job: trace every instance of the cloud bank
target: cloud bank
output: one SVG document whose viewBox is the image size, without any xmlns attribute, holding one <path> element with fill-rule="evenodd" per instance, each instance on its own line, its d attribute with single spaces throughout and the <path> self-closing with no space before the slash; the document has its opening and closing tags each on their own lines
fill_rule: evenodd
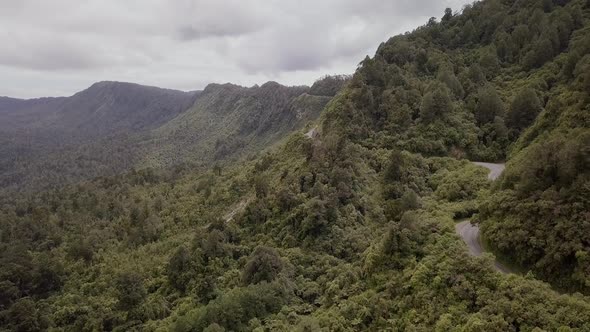
<svg viewBox="0 0 590 332">
<path fill-rule="evenodd" d="M 27 97 L 70 95 L 100 80 L 119 80 L 186 90 L 202 89 L 209 82 L 231 82 L 244 85 L 260 84 L 272 79 L 285 84 L 310 84 L 324 74 L 351 74 L 365 55 L 373 55 L 377 46 L 391 36 L 411 30 L 425 23 L 430 16 L 440 17 L 447 6 L 459 11 L 468 0 L 301 0 L 295 1 L 273 0 L 84 0 L 21 0 L 0 2 L 0 76 L 0 95 Z"/>
</svg>

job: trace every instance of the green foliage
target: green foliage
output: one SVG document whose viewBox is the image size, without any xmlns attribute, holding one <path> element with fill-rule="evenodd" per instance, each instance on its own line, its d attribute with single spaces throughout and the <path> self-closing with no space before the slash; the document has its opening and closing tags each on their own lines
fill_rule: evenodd
<svg viewBox="0 0 590 332">
<path fill-rule="evenodd" d="M 525 88 L 518 93 L 514 98 L 510 106 L 507 123 L 509 127 L 520 131 L 531 125 L 534 120 L 541 110 L 542 108 L 540 101 L 533 89 L 529 88 Z"/>
<path fill-rule="evenodd" d="M 444 70 L 438 75 L 438 79 L 444 83 L 448 87 L 455 97 L 455 98 L 462 99 L 464 95 L 464 90 L 461 84 L 455 75 L 451 71 L 447 70 Z"/>
<path fill-rule="evenodd" d="M 167 271 L 168 279 L 171 285 L 177 289 L 181 291 L 185 291 L 188 284 L 193 277 L 192 273 L 195 267 L 188 251 L 184 246 L 180 246 L 172 256 L 167 267 Z"/>
<path fill-rule="evenodd" d="M 117 276 L 115 280 L 115 287 L 117 291 L 118 302 L 120 307 L 124 310 L 130 310 L 141 304 L 145 299 L 146 295 L 146 291 L 143 284 L 143 279 L 137 272 L 124 272 Z"/>
<path fill-rule="evenodd" d="M 522 61 L 524 67 L 530 69 L 536 68 L 541 66 L 553 57 L 553 46 L 550 40 L 543 38 L 544 39 L 537 40 L 530 51 L 525 55 Z"/>
<path fill-rule="evenodd" d="M 579 129 L 566 136 L 559 134 L 551 138 L 532 145 L 511 161 L 501 182 L 501 186 L 483 205 L 481 216 L 482 221 L 482 230 L 498 250 L 521 264 L 529 267 L 538 275 L 557 284 L 562 288 L 588 290 L 590 286 L 588 275 L 589 268 L 587 256 L 590 248 L 587 244 L 589 233 L 585 231 L 589 201 L 582 197 L 589 197 L 588 184 L 590 134 Z"/>
<path fill-rule="evenodd" d="M 475 116 L 477 121 L 480 125 L 493 122 L 496 117 L 502 118 L 504 114 L 504 106 L 502 101 L 493 86 L 487 86 L 480 89 L 477 96 L 477 104 L 475 112 Z"/>
<path fill-rule="evenodd" d="M 442 119 L 446 115 L 452 111 L 453 106 L 450 98 L 448 93 L 446 89 L 441 87 L 435 87 L 433 91 L 426 93 L 423 98 L 420 107 L 420 119 L 425 123 L 431 123 L 438 119 Z"/>
<path fill-rule="evenodd" d="M 171 329 L 174 331 L 202 331 L 206 329 L 215 331 L 216 326 L 218 331 L 220 327 L 233 331 L 248 331 L 248 323 L 251 319 L 256 317 L 263 318 L 270 314 L 275 313 L 285 304 L 289 297 L 289 289 L 279 282 L 269 283 L 264 282 L 243 288 L 234 288 L 219 298 L 211 302 L 207 305 L 190 312 L 185 316 L 180 317 Z"/>
<path fill-rule="evenodd" d="M 250 257 L 243 270 L 242 279 L 245 284 L 256 284 L 262 282 L 262 281 L 271 282 L 277 277 L 283 268 L 283 262 L 275 249 L 261 246 L 256 248 Z"/>
<path fill-rule="evenodd" d="M 324 96 L 335 96 L 343 87 L 348 81 L 350 77 L 343 75 L 336 75 L 332 76 L 326 76 L 314 82 L 310 89 L 309 94 L 313 95 Z"/>
<path fill-rule="evenodd" d="M 470 165 L 470 166 L 452 171 L 442 170 L 432 176 L 430 181 L 434 189 L 434 193 L 439 199 L 453 202 L 454 201 L 473 199 L 477 196 L 478 191 L 486 187 L 485 175 L 486 171 L 478 167 Z"/>
<path fill-rule="evenodd" d="M 489 80 L 495 77 L 499 71 L 500 67 L 498 58 L 497 54 L 497 50 L 492 48 L 484 52 L 481 57 L 479 63 L 481 67 L 484 72 L 487 79 Z"/>
<path fill-rule="evenodd" d="M 46 327 L 46 323 L 41 316 L 39 311 L 36 307 L 35 302 L 28 298 L 21 298 L 11 306 L 9 310 L 5 313 L 5 317 L 1 317 L 0 320 L 4 321 L 6 327 L 8 327 L 15 331 L 22 332 L 28 332 L 43 331 Z"/>
</svg>

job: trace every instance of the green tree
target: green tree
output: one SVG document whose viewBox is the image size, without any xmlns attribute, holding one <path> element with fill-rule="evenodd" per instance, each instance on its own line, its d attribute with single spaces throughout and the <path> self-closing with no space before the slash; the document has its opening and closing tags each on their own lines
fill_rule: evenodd
<svg viewBox="0 0 590 332">
<path fill-rule="evenodd" d="M 477 100 L 477 104 L 475 112 L 475 117 L 479 125 L 493 122 L 495 117 L 502 117 L 504 114 L 504 107 L 503 103 L 498 94 L 493 86 L 488 85 L 478 90 Z"/>
<path fill-rule="evenodd" d="M 402 176 L 402 174 L 404 163 L 404 157 L 400 150 L 395 149 L 391 152 L 389 157 L 389 161 L 384 170 L 384 177 L 385 181 L 390 182 L 396 182 L 400 180 Z"/>
<path fill-rule="evenodd" d="M 495 45 L 497 54 L 500 60 L 506 62 L 512 62 L 514 57 L 515 49 L 514 51 L 515 46 L 513 41 L 511 35 L 505 32 L 501 32 L 497 37 L 495 41 Z"/>
<path fill-rule="evenodd" d="M 256 195 L 257 198 L 263 198 L 267 196 L 269 191 L 269 181 L 264 175 L 260 174 L 254 177 L 253 182 Z"/>
<path fill-rule="evenodd" d="M 444 116 L 452 111 L 453 107 L 452 103 L 446 88 L 438 87 L 433 90 L 435 91 L 428 92 L 423 96 L 422 102 L 420 106 L 420 116 L 421 120 L 425 123 L 430 123 L 437 119 L 442 119 Z"/>
<path fill-rule="evenodd" d="M 553 45 L 550 40 L 544 37 L 540 37 L 534 44 L 532 48 L 524 57 L 522 61 L 523 66 L 527 69 L 531 69 L 539 67 L 544 64 L 553 57 Z"/>
<path fill-rule="evenodd" d="M 147 295 L 147 293 L 143 284 L 143 277 L 136 272 L 123 272 L 117 276 L 115 283 L 119 304 L 120 307 L 124 310 L 131 310 L 143 302 Z"/>
<path fill-rule="evenodd" d="M 446 69 L 441 71 L 438 76 L 438 79 L 446 85 L 457 99 L 462 99 L 464 94 L 464 90 L 461 84 L 455 75 L 451 70 Z"/>
<path fill-rule="evenodd" d="M 511 36 L 518 50 L 519 50 L 524 47 L 525 44 L 529 43 L 531 36 L 531 34 L 529 28 L 526 24 L 522 24 L 517 26 L 516 26 L 512 32 Z"/>
<path fill-rule="evenodd" d="M 92 246 L 87 239 L 77 238 L 68 246 L 67 253 L 70 258 L 77 260 L 81 259 L 88 263 L 93 260 L 94 252 Z"/>
<path fill-rule="evenodd" d="M 416 193 L 416 192 L 410 189 L 410 190 L 405 191 L 400 200 L 400 202 L 401 210 L 404 212 L 417 209 L 421 206 L 420 198 Z"/>
<path fill-rule="evenodd" d="M 194 273 L 194 265 L 190 253 L 184 246 L 180 246 L 176 251 L 171 257 L 167 267 L 167 273 L 168 279 L 171 285 L 177 289 L 181 291 L 185 291 L 190 281 L 193 277 Z"/>
<path fill-rule="evenodd" d="M 580 60 L 581 59 L 580 55 L 576 50 L 569 52 L 565 62 L 563 69 L 563 74 L 568 78 L 572 78 L 574 77 L 574 73 L 576 66 Z"/>
<path fill-rule="evenodd" d="M 33 293 L 40 295 L 46 295 L 51 292 L 58 290 L 61 286 L 63 282 L 63 267 L 60 261 L 56 259 L 52 259 L 49 254 L 42 254 L 35 263 L 36 268 L 34 273 L 33 282 Z"/>
<path fill-rule="evenodd" d="M 477 85 L 481 85 L 486 82 L 486 78 L 480 66 L 477 62 L 469 67 L 468 74 L 469 79 L 474 83 Z"/>
<path fill-rule="evenodd" d="M 542 109 L 541 103 L 534 90 L 530 88 L 525 88 L 518 93 L 513 100 L 510 106 L 507 123 L 508 127 L 521 131 L 530 125 L 538 115 Z"/>
<path fill-rule="evenodd" d="M 474 24 L 472 20 L 470 18 L 465 24 L 461 32 L 462 39 L 464 44 L 468 44 L 467 45 L 479 42 L 479 39 L 477 31 Z"/>
<path fill-rule="evenodd" d="M 278 253 L 274 248 L 262 246 L 258 246 L 250 256 L 244 268 L 242 275 L 242 279 L 245 284 L 256 284 L 262 281 L 270 282 L 276 278 L 283 268 L 283 263 L 281 258 Z"/>
<path fill-rule="evenodd" d="M 481 56 L 479 61 L 481 68 L 482 68 L 487 79 L 491 79 L 497 75 L 500 69 L 498 58 L 496 52 L 497 52 L 494 47 L 492 47 L 484 52 Z"/>
<path fill-rule="evenodd" d="M 213 169 L 214 174 L 218 175 L 216 176 L 221 176 L 222 174 L 222 168 L 220 164 L 219 163 L 215 163 L 217 164 L 214 164 Z"/>
<path fill-rule="evenodd" d="M 34 301 L 30 298 L 22 298 L 13 304 L 7 312 L 5 312 L 7 321 L 12 330 L 19 332 L 28 332 L 43 331 L 46 327 L 41 315 L 35 305 Z"/>
<path fill-rule="evenodd" d="M 441 20 L 441 22 L 447 22 L 451 20 L 453 16 L 453 12 L 451 8 L 446 8 L 444 12 L 444 14 Z"/>
</svg>

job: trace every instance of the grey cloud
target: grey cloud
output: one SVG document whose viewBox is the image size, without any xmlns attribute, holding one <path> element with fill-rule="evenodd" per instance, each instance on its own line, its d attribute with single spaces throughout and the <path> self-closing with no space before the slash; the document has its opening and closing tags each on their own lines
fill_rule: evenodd
<svg viewBox="0 0 590 332">
<path fill-rule="evenodd" d="M 126 80 L 169 87 L 187 87 L 193 82 L 196 86 L 209 81 L 222 82 L 230 81 L 242 84 L 262 83 L 267 80 L 276 80 L 290 84 L 309 84 L 312 79 L 327 74 L 352 72 L 365 55 L 372 55 L 379 44 L 394 35 L 425 23 L 429 16 L 441 16 L 445 7 L 459 9 L 470 0 L 302 0 L 294 1 L 272 0 L 58 0 L 46 1 L 32 0 L 0 1 L 0 76 L 10 75 L 22 88 L 22 95 L 47 89 L 36 85 L 54 82 L 56 93 L 69 89 L 76 84 L 101 80 Z M 5 91 L 16 91 L 16 85 L 0 79 L 0 96 Z M 60 83 L 66 80 L 72 83 Z"/>
<path fill-rule="evenodd" d="M 180 21 L 180 25 L 177 30 L 179 36 L 181 40 L 193 40 L 206 38 L 225 37 L 234 37 L 247 35 L 263 29 L 275 13 L 267 8 L 272 8 L 260 1 L 251 1 L 229 0 L 223 1 L 203 0 L 183 1 L 177 0 L 178 6 L 170 11 L 175 21 Z"/>
<path fill-rule="evenodd" d="M 0 41 L 4 46 L 0 56 L 0 65 L 8 67 L 14 66 L 26 69 L 47 71 L 100 69 L 109 67 L 146 64 L 148 57 L 143 54 L 139 54 L 133 51 L 122 49 L 116 45 L 108 44 L 100 39 L 90 40 L 83 38 L 37 31 L 21 31 L 10 33 L 0 33 Z"/>
<path fill-rule="evenodd" d="M 0 37 L 4 46 L 2 52 L 0 52 L 0 65 L 7 66 L 14 66 L 24 68 L 42 70 L 56 70 L 81 69 L 99 67 L 105 64 L 107 59 L 93 52 L 83 45 L 69 42 L 49 36 L 45 36 L 38 39 L 30 38 L 26 38 L 17 33 L 9 35 L 7 34 Z"/>
<path fill-rule="evenodd" d="M 26 54 L 4 53 L 0 54 L 0 64 L 6 66 L 13 66 L 30 69 L 43 70 L 70 70 L 94 68 L 105 66 L 104 60 L 75 51 L 62 49 L 46 48 Z"/>
<path fill-rule="evenodd" d="M 429 16 L 441 16 L 445 7 L 450 6 L 456 8 L 462 6 L 463 1 L 407 0 L 392 1 L 376 0 L 359 1 L 353 0 L 327 1 L 321 2 L 306 0 L 290 6 L 279 16 L 281 20 L 293 16 L 302 20 L 293 22 L 288 19 L 275 25 L 273 30 L 265 34 L 255 34 L 235 45 L 234 51 L 238 56 L 238 64 L 249 73 L 263 72 L 317 70 L 326 67 L 335 60 L 345 60 L 356 64 L 367 54 L 372 55 L 379 43 L 386 40 L 393 35 L 404 32 L 403 28 L 410 26 L 416 27 L 425 23 Z M 279 13 L 285 7 L 277 9 Z"/>
<path fill-rule="evenodd" d="M 192 25 L 186 25 L 178 27 L 178 35 L 181 40 L 186 41 L 196 40 L 206 38 L 225 37 L 245 35 L 256 30 L 248 26 L 240 26 L 220 25 L 216 24 L 211 26 L 199 26 L 197 23 Z"/>
</svg>

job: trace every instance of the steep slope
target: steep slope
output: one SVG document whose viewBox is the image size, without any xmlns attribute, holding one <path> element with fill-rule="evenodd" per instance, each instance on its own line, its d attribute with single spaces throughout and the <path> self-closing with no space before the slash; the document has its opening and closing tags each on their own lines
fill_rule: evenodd
<svg viewBox="0 0 590 332">
<path fill-rule="evenodd" d="M 156 128 L 172 119 L 190 107 L 198 96 L 199 92 L 186 92 L 139 85 L 130 83 L 110 82 L 99 82 L 65 100 L 49 119 L 38 124 L 41 126 L 54 128 L 58 131 L 64 131 L 69 133 L 73 136 L 89 139 L 116 134 L 122 132 L 128 133 Z"/>
<path fill-rule="evenodd" d="M 545 91 L 545 107 L 531 127 L 524 131 L 512 150 L 505 174 L 488 199 L 484 201 L 480 218 L 484 235 L 497 251 L 517 263 L 532 270 L 538 276 L 553 283 L 562 289 L 590 292 L 590 84 L 590 30 L 587 26 L 572 34 L 572 40 L 564 53 L 535 72 L 533 77 L 543 75 L 552 83 Z M 582 13 L 587 20 L 590 15 L 587 7 Z"/>
<path fill-rule="evenodd" d="M 584 1 L 484 1 L 466 7 L 461 15 L 455 17 L 449 10 L 439 24 L 434 20 L 410 34 L 395 37 L 380 46 L 375 57 L 365 59 L 359 74 L 352 79 L 353 94 L 341 104 L 349 112 L 327 113 L 333 124 L 327 130 L 334 130 L 368 148 L 397 148 L 427 155 L 466 157 L 472 160 L 499 161 L 508 158 L 506 171 L 490 199 L 483 198 L 481 218 L 483 234 L 498 251 L 530 269 L 540 278 L 552 282 L 561 289 L 589 292 L 590 246 L 588 227 L 588 187 L 590 172 L 587 150 L 590 120 L 588 114 L 590 30 L 587 23 L 590 18 L 589 3 Z M 398 191 L 391 196 L 398 197 L 403 193 Z"/>
<path fill-rule="evenodd" d="M 45 98 L 30 100 L 0 98 L 0 188 L 15 190 L 37 189 L 70 183 L 99 176 L 114 175 L 133 168 L 166 167 L 186 163 L 205 166 L 228 159 L 234 159 L 258 152 L 275 144 L 287 135 L 317 118 L 324 107 L 347 79 L 344 77 L 327 77 L 317 81 L 314 87 L 286 87 L 272 81 L 259 87 L 246 88 L 228 84 L 224 85 L 212 84 L 202 92 L 184 92 L 117 82 L 100 82 L 68 98 Z"/>
<path fill-rule="evenodd" d="M 285 135 L 316 119 L 332 96 L 326 95 L 321 96 L 308 94 L 310 87 L 286 87 L 274 82 L 268 82 L 259 87 L 246 88 L 230 84 L 212 84 L 207 87 L 192 108 L 153 132 L 154 141 L 149 143 L 158 147 L 148 157 L 147 163 L 151 165 L 170 165 L 180 162 L 192 161 L 194 163 L 207 165 L 215 161 L 247 155 L 273 145 L 280 141 Z"/>
<path fill-rule="evenodd" d="M 0 111 L 3 120 L 0 130 L 15 133 L 25 130 L 34 135 L 40 135 L 44 133 L 50 133 L 59 137 L 63 144 L 69 144 L 68 138 L 74 137 L 78 140 L 86 140 L 116 134 L 123 131 L 127 133 L 156 127 L 166 122 L 191 106 L 199 92 L 185 92 L 158 88 L 129 83 L 115 82 L 100 82 L 70 97 L 52 98 L 43 98 L 28 100 L 5 98 L 0 99 Z"/>
<path fill-rule="evenodd" d="M 100 175 L 111 175 L 133 166 L 141 152 L 134 149 L 135 136 L 139 136 L 153 128 L 160 126 L 191 106 L 199 92 L 184 92 L 118 82 L 100 82 L 70 97 L 23 100 L 4 98 L 0 100 L 0 140 L 3 144 L 0 154 L 0 187 L 17 189 L 30 188 L 37 188 L 71 182 Z"/>
</svg>

